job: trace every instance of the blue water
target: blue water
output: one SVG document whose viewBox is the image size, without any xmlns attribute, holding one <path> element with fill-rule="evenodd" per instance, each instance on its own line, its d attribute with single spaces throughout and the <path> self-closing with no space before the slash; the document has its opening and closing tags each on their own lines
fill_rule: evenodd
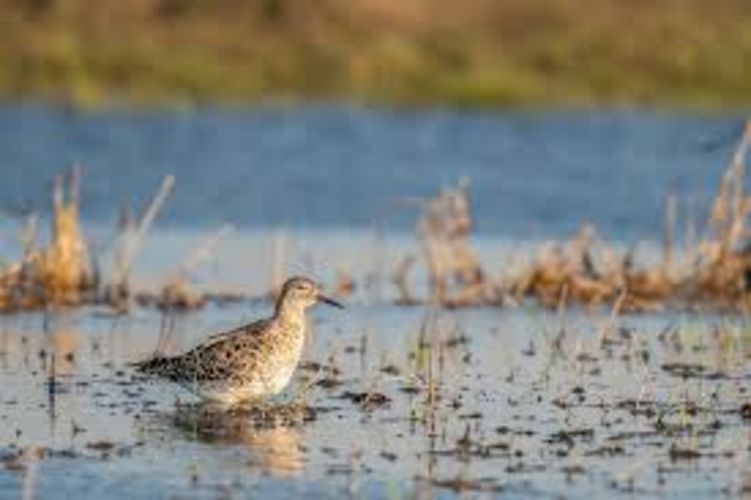
<svg viewBox="0 0 751 500">
<path fill-rule="evenodd" d="M 176 173 L 176 190 L 160 217 L 160 224 L 187 227 L 211 226 L 227 220 L 241 227 L 360 228 L 376 224 L 394 231 L 410 230 L 415 213 L 398 200 L 432 194 L 440 185 L 467 175 L 472 181 L 473 205 L 478 232 L 515 238 L 563 237 L 585 219 L 594 222 L 609 238 L 627 241 L 656 236 L 666 192 L 678 192 L 681 215 L 700 216 L 741 131 L 741 115 L 670 114 L 629 110 L 468 112 L 447 109 L 427 110 L 371 109 L 339 106 L 220 108 L 209 107 L 186 110 L 134 111 L 125 110 L 88 112 L 33 104 L 9 104 L 0 108 L 0 208 L 11 213 L 31 207 L 45 211 L 52 177 L 74 161 L 86 165 L 82 188 L 83 216 L 94 221 L 111 222 L 123 202 L 144 203 L 165 174 Z"/>
</svg>

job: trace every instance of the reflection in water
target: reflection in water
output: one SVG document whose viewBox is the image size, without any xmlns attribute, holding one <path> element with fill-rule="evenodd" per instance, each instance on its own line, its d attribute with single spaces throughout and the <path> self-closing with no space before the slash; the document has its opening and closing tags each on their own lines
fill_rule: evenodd
<svg viewBox="0 0 751 500">
<path fill-rule="evenodd" d="M 242 436 L 243 442 L 258 453 L 258 463 L 253 463 L 264 470 L 282 476 L 292 475 L 304 469 L 303 456 L 299 445 L 300 439 L 299 433 L 296 429 L 285 427 L 274 428 L 246 433 Z"/>
<path fill-rule="evenodd" d="M 261 426 L 245 412 L 229 412 L 191 406 L 169 414 L 157 415 L 158 424 L 153 430 L 159 428 L 177 430 L 181 437 L 216 445 L 243 445 L 252 453 L 247 465 L 277 476 L 284 477 L 293 476 L 304 469 L 304 458 L 300 443 L 300 432 L 293 426 Z"/>
<path fill-rule="evenodd" d="M 23 500 L 30 500 L 34 498 L 34 488 L 37 476 L 38 464 L 44 453 L 43 448 L 36 446 L 32 446 L 19 451 L 17 455 L 9 457 L 0 457 L 0 471 L 6 470 L 18 474 L 21 479 L 19 498 Z"/>
<path fill-rule="evenodd" d="M 50 374 L 51 355 L 55 355 L 55 375 L 71 375 L 76 372 L 75 365 L 76 355 L 80 345 L 81 334 L 71 323 L 69 318 L 60 319 L 49 320 L 49 325 L 24 325 L 20 328 L 14 322 L 9 325 L 3 324 L 0 329 L 0 356 L 2 360 L 2 368 L 8 371 L 41 369 L 45 374 Z"/>
<path fill-rule="evenodd" d="M 56 375 L 69 375 L 74 373 L 74 367 L 75 354 L 79 343 L 77 333 L 71 328 L 63 327 L 54 329 L 50 335 L 51 348 L 55 355 L 55 365 Z"/>
</svg>

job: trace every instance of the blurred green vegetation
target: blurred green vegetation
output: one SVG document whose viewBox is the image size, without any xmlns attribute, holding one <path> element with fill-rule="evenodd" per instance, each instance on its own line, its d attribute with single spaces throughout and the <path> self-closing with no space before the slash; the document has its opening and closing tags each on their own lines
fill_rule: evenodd
<svg viewBox="0 0 751 500">
<path fill-rule="evenodd" d="M 701 107 L 748 105 L 751 101 L 751 2 L 745 0 L 449 0 L 0 0 L 0 94 L 9 97 L 38 97 L 87 105 L 118 101 L 147 104 L 154 102 L 250 101 L 261 99 L 346 99 L 373 102 L 419 103 L 442 102 L 471 105 L 560 103 L 571 104 L 616 103 L 674 105 Z"/>
</svg>

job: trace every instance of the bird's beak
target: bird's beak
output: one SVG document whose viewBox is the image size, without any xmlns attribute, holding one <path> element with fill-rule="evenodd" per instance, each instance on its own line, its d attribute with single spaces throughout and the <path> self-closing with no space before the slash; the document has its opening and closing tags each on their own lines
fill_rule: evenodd
<svg viewBox="0 0 751 500">
<path fill-rule="evenodd" d="M 328 305 L 339 308 L 343 309 L 344 307 L 341 303 L 337 301 L 322 294 L 318 294 L 317 299 L 318 302 L 327 304 Z"/>
</svg>

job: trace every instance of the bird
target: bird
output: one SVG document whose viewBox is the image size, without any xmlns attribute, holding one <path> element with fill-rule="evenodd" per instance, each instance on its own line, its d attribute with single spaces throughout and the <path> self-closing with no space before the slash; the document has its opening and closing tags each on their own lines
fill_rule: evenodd
<svg viewBox="0 0 751 500">
<path fill-rule="evenodd" d="M 231 406 L 244 402 L 250 402 L 278 394 L 289 384 L 301 357 L 306 330 L 305 311 L 314 304 L 322 303 L 339 308 L 344 307 L 341 303 L 323 294 L 320 285 L 307 277 L 295 276 L 285 282 L 277 299 L 273 314 L 268 318 L 259 320 L 226 332 L 214 335 L 187 352 L 173 356 L 157 356 L 134 364 L 136 371 L 146 375 L 175 382 L 207 401 Z"/>
</svg>

